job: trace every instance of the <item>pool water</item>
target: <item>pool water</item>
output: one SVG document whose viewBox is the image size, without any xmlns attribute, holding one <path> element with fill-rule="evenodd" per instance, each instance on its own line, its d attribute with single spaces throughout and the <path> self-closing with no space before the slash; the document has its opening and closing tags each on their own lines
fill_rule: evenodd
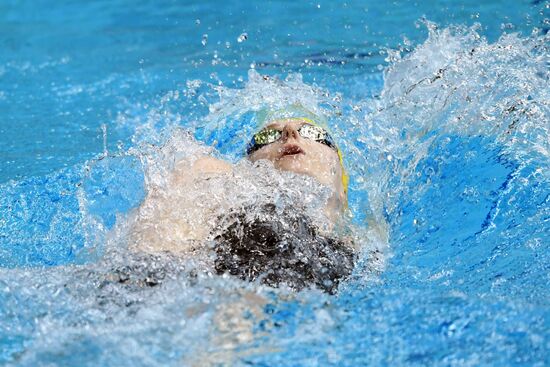
<svg viewBox="0 0 550 367">
<path fill-rule="evenodd" d="M 0 252 L 0 364 L 23 366 L 49 365 L 72 366 L 235 365 L 342 366 L 373 365 L 550 365 L 550 190 L 549 5 L 548 1 L 329 2 L 204 2 L 193 4 L 164 1 L 138 3 L 123 1 L 78 2 L 6 1 L 0 4 Z M 366 250 L 351 277 L 334 297 L 312 289 L 295 293 L 208 274 L 188 275 L 188 264 L 173 258 L 142 259 L 125 251 L 125 221 L 170 160 L 200 148 L 192 139 L 213 147 L 221 158 L 237 163 L 255 126 L 252 113 L 266 103 L 274 106 L 297 102 L 326 112 L 343 151 L 350 179 L 349 205 L 353 224 L 364 234 L 365 246 L 383 251 L 384 260 L 374 272 Z M 138 270 L 121 283 L 127 265 Z M 151 288 L 138 285 L 159 279 L 163 282 Z"/>
</svg>

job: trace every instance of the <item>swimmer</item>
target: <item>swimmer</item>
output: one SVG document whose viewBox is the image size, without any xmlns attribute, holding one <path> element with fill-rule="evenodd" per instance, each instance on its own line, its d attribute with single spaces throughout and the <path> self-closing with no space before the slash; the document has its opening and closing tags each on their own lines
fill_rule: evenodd
<svg viewBox="0 0 550 367">
<path fill-rule="evenodd" d="M 204 244 L 213 243 L 216 256 L 213 266 L 218 274 L 228 273 L 246 280 L 259 280 L 266 285 L 277 286 L 283 283 L 297 290 L 313 284 L 330 293 L 334 292 L 340 279 L 350 275 L 355 258 L 352 241 L 340 239 L 323 232 L 312 220 L 299 209 L 299 203 L 279 211 L 272 202 L 241 208 L 232 208 L 224 198 L 229 195 L 226 187 L 235 176 L 238 166 L 210 156 L 204 156 L 191 160 L 182 160 L 176 164 L 168 179 L 167 191 L 151 190 L 140 207 L 132 231 L 132 249 L 149 253 L 168 252 L 185 256 L 211 258 L 212 248 Z M 261 112 L 262 127 L 252 137 L 246 152 L 246 159 L 253 163 L 267 161 L 276 169 L 310 177 L 327 189 L 329 194 L 324 207 L 324 214 L 332 228 L 339 220 L 347 205 L 347 179 L 341 154 L 335 142 L 323 125 L 322 119 L 299 105 L 293 105 L 283 110 Z"/>
</svg>

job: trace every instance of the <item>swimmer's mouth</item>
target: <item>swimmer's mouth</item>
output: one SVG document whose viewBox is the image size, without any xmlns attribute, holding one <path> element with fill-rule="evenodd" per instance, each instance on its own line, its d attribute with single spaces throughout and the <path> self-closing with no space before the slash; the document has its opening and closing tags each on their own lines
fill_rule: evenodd
<svg viewBox="0 0 550 367">
<path fill-rule="evenodd" d="M 281 157 L 288 156 L 292 155 L 305 154 L 305 153 L 299 146 L 295 145 L 285 145 L 281 150 Z"/>
</svg>

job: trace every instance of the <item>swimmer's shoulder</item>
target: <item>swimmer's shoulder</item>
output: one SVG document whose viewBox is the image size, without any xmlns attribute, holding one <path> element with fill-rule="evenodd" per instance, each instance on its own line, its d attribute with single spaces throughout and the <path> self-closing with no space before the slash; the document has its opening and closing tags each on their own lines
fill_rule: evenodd
<svg viewBox="0 0 550 367">
<path fill-rule="evenodd" d="M 180 185 L 186 183 L 190 183 L 201 178 L 205 178 L 221 174 L 232 172 L 232 165 L 225 161 L 209 156 L 203 156 L 193 160 L 183 160 L 178 162 L 175 166 L 172 175 L 173 183 Z"/>
<path fill-rule="evenodd" d="M 197 173 L 222 173 L 231 172 L 232 168 L 231 164 L 225 161 L 209 156 L 203 156 L 194 161 L 192 166 L 192 170 Z"/>
</svg>

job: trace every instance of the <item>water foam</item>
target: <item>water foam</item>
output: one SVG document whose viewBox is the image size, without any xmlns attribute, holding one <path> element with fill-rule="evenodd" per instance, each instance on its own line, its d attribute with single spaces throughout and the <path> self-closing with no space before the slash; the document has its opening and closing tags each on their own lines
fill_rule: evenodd
<svg viewBox="0 0 550 367">
<path fill-rule="evenodd" d="M 192 102 L 202 97 L 211 108 L 205 118 L 187 119 L 170 108 L 181 101 L 172 94 L 145 117 L 151 124 L 137 126 L 134 148 L 122 155 L 140 163 L 129 174 L 127 160 L 109 156 L 88 164 L 87 172 L 40 181 L 12 182 L 2 186 L 2 218 L 2 238 L 8 238 L 4 253 L 17 241 L 28 251 L 44 242 L 47 254 L 60 248 L 46 241 L 56 238 L 58 243 L 72 243 L 84 226 L 87 237 L 79 261 L 90 264 L 41 268 L 0 269 L 1 335 L 9 335 L 7 360 L 22 366 L 44 363 L 76 363 L 76 357 L 100 364 L 152 365 L 194 361 L 221 363 L 253 355 L 259 363 L 278 363 L 322 361 L 336 363 L 353 349 L 368 348 L 374 352 L 355 357 L 359 362 L 416 361 L 454 364 L 506 362 L 507 349 L 523 334 L 533 348 L 533 359 L 544 354 L 544 314 L 523 304 L 521 299 L 504 299 L 505 293 L 522 294 L 511 277 L 493 276 L 492 272 L 511 273 L 536 292 L 526 299 L 544 304 L 544 299 L 537 298 L 539 273 L 525 279 L 497 261 L 513 238 L 523 236 L 522 228 L 537 227 L 529 241 L 513 255 L 526 256 L 526 248 L 542 255 L 530 262 L 533 268 L 544 269 L 544 222 L 549 210 L 537 188 L 548 184 L 548 36 L 535 34 L 525 38 L 511 33 L 491 45 L 473 28 L 453 28 L 440 30 L 431 25 L 429 39 L 410 54 L 398 59 L 386 70 L 384 88 L 376 100 L 349 100 L 304 84 L 297 75 L 278 82 L 251 72 L 244 90 L 214 86 L 204 95 L 188 91 Z M 139 196 L 123 190 L 119 193 L 127 204 L 113 217 L 120 203 L 111 196 L 120 184 L 112 180 L 120 174 L 128 187 L 140 181 L 135 172 L 143 172 L 146 188 L 166 189 L 166 174 L 178 159 L 213 152 L 183 132 L 163 125 L 164 108 L 171 122 L 196 130 L 198 138 L 215 144 L 221 155 L 236 162 L 254 123 L 240 130 L 250 111 L 265 104 L 296 102 L 333 116 L 334 130 L 347 157 L 346 163 L 352 177 L 350 207 L 355 218 L 367 212 L 358 223 L 386 223 L 378 237 L 410 236 L 408 253 L 398 255 L 412 263 L 437 229 L 426 222 L 407 233 L 398 227 L 407 203 L 417 203 L 420 207 L 437 206 L 423 196 L 437 182 L 451 186 L 437 166 L 463 146 L 453 147 L 454 138 L 479 138 L 517 166 L 506 185 L 496 193 L 496 205 L 487 219 L 487 229 L 478 236 L 467 233 L 478 244 L 495 238 L 502 242 L 480 264 L 468 262 L 479 254 L 466 247 L 454 255 L 464 263 L 449 270 L 426 266 L 412 273 L 406 267 L 391 270 L 385 281 L 390 286 L 362 294 L 364 274 L 359 275 L 336 301 L 315 291 L 293 293 L 191 271 L 198 266 L 170 256 L 137 256 L 125 250 L 127 211 L 139 203 Z M 316 184 L 261 166 L 262 175 L 253 174 L 249 165 L 243 161 L 240 172 L 248 186 L 234 186 L 233 192 L 243 204 L 262 198 L 285 201 L 304 196 L 300 186 Z M 2 256 L 3 264 L 14 267 L 44 264 L 49 258 L 33 260 L 18 252 L 15 256 Z M 447 341 L 470 346 L 465 355 L 458 349 L 430 358 L 430 339 L 440 351 Z M 483 198 L 472 177 L 461 198 L 473 205 Z M 418 293 L 426 267 L 429 289 L 451 285 L 453 292 Z M 283 198 L 274 198 L 269 182 L 285 183 Z M 310 347 L 317 357 L 296 351 L 296 343 Z M 514 212 L 526 211 L 527 219 L 518 225 Z M 504 327 L 489 316 L 495 314 L 507 321 Z M 37 231 L 24 231 L 28 221 L 28 217 Z M 485 303 L 496 293 L 501 303 Z M 306 196 L 314 209 L 319 198 Z M 478 348 L 471 342 L 487 335 Z M 50 197 L 51 203 L 33 200 L 39 197 Z M 121 125 L 143 120 L 122 119 Z M 35 213 L 43 214 L 43 220 L 32 220 Z M 362 237 L 368 241 L 373 224 Z M 475 299 L 477 288 L 486 293 Z M 53 266 L 65 263 L 53 257 Z M 469 150 L 475 162 L 475 145 Z M 97 248 L 101 256 L 88 255 Z M 333 341 L 327 353 L 326 340 Z M 75 190 L 79 178 L 84 182 Z M 107 211 L 108 203 L 117 204 Z"/>
</svg>

